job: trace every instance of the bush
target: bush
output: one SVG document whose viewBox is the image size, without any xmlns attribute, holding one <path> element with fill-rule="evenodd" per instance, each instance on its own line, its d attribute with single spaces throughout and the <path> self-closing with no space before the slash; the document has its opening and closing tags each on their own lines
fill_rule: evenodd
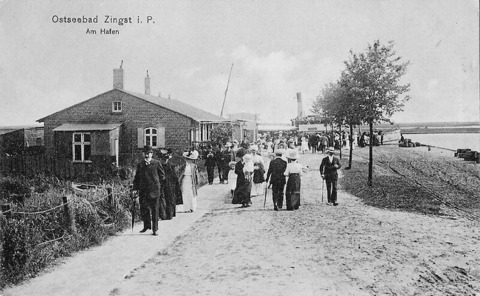
<svg viewBox="0 0 480 296">
<path fill-rule="evenodd" d="M 8 219 L 0 215 L 0 289 L 7 284 L 16 284 L 26 278 L 32 277 L 59 257 L 68 255 L 74 252 L 100 243 L 110 236 L 130 225 L 131 217 L 128 206 L 131 202 L 128 186 L 121 184 L 117 184 L 114 191 L 119 204 L 114 208 L 109 205 L 106 196 L 106 191 L 100 190 L 91 196 L 80 196 L 70 195 L 69 202 L 70 208 L 73 214 L 76 232 L 72 232 L 67 222 L 63 206 L 50 210 L 62 203 L 62 196 L 69 193 L 71 189 L 67 183 L 55 182 L 53 178 L 46 191 L 40 194 L 36 192 L 25 200 L 25 206 L 14 206 L 12 218 Z M 1 184 L 15 184 L 7 188 L 26 188 L 35 183 L 35 180 L 29 180 L 6 178 L 0 180 Z M 18 214 L 18 212 L 42 212 L 37 214 Z"/>
</svg>

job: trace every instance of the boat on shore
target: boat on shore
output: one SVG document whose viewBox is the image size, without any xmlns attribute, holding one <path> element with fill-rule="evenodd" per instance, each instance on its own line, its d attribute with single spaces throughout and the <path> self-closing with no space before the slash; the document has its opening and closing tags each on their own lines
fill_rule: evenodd
<svg viewBox="0 0 480 296">
<path fill-rule="evenodd" d="M 98 188 L 96 185 L 86 184 L 80 184 L 72 182 L 71 185 L 71 186 L 73 190 L 76 194 L 84 196 L 95 193 L 97 192 Z"/>
</svg>

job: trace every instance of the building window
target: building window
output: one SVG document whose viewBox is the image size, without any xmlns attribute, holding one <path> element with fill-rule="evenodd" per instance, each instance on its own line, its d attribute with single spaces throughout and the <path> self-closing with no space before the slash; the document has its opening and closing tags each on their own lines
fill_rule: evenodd
<svg viewBox="0 0 480 296">
<path fill-rule="evenodd" d="M 73 133 L 73 161 L 90 161 L 91 152 L 91 148 L 90 133 Z"/>
<path fill-rule="evenodd" d="M 116 101 L 112 103 L 112 112 L 122 112 L 122 102 L 118 101 Z"/>
<path fill-rule="evenodd" d="M 146 128 L 144 133 L 145 139 L 145 145 L 149 145 L 153 147 L 153 148 L 157 148 L 158 146 L 158 133 L 156 128 Z"/>
</svg>

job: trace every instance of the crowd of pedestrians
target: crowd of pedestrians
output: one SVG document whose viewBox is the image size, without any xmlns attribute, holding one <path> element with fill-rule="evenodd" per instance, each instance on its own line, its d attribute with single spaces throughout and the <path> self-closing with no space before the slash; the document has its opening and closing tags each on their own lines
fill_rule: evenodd
<svg viewBox="0 0 480 296">
<path fill-rule="evenodd" d="M 160 149 L 159 161 L 153 158 L 154 151 L 151 146 L 145 146 L 143 151 L 144 159 L 138 163 L 132 189 L 134 193 L 138 193 L 140 206 L 140 215 L 144 225 L 141 233 L 151 230 L 154 236 L 158 233 L 158 220 L 169 220 L 175 217 L 177 212 L 192 212 L 196 210 L 197 204 L 197 191 L 199 180 L 198 164 L 203 161 L 207 174 L 208 185 L 213 185 L 216 171 L 220 184 L 228 184 L 233 204 L 241 204 L 241 207 L 249 207 L 252 203 L 252 197 L 259 196 L 266 196 L 268 188 L 272 188 L 273 210 L 278 211 L 284 208 L 291 211 L 299 209 L 301 202 L 301 177 L 308 171 L 309 167 L 298 163 L 299 152 L 326 153 L 319 168 L 322 181 L 326 180 L 328 205 L 337 205 L 337 170 L 341 167 L 339 159 L 333 155 L 336 148 L 348 146 L 348 133 L 328 133 L 305 134 L 300 138 L 293 136 L 283 136 L 280 132 L 277 137 L 261 136 L 259 140 L 251 143 L 247 140 L 240 142 L 236 141 L 228 142 L 223 145 L 206 145 L 200 148 L 200 152 L 193 148 L 182 154 L 184 161 L 181 165 L 174 165 L 169 161 L 172 157 L 172 149 Z M 362 134 L 359 140 L 362 144 L 366 137 Z"/>
</svg>

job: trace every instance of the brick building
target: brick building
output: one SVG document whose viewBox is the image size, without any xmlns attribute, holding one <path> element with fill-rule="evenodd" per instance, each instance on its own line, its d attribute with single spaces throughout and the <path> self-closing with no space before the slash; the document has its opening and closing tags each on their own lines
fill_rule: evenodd
<svg viewBox="0 0 480 296">
<path fill-rule="evenodd" d="M 150 79 L 147 73 L 145 80 L 145 94 L 128 91 L 123 89 L 123 68 L 114 69 L 113 89 L 52 114 L 38 120 L 44 123 L 44 139 L 47 152 L 54 153 L 57 158 L 69 159 L 75 164 L 83 164 L 87 165 L 98 162 L 109 163 L 115 162 L 120 165 L 132 164 L 141 153 L 141 149 L 147 144 L 151 145 L 155 148 L 169 147 L 178 153 L 189 147 L 195 142 L 210 140 L 210 132 L 214 125 L 226 120 L 220 117 L 176 100 L 150 95 Z"/>
</svg>

